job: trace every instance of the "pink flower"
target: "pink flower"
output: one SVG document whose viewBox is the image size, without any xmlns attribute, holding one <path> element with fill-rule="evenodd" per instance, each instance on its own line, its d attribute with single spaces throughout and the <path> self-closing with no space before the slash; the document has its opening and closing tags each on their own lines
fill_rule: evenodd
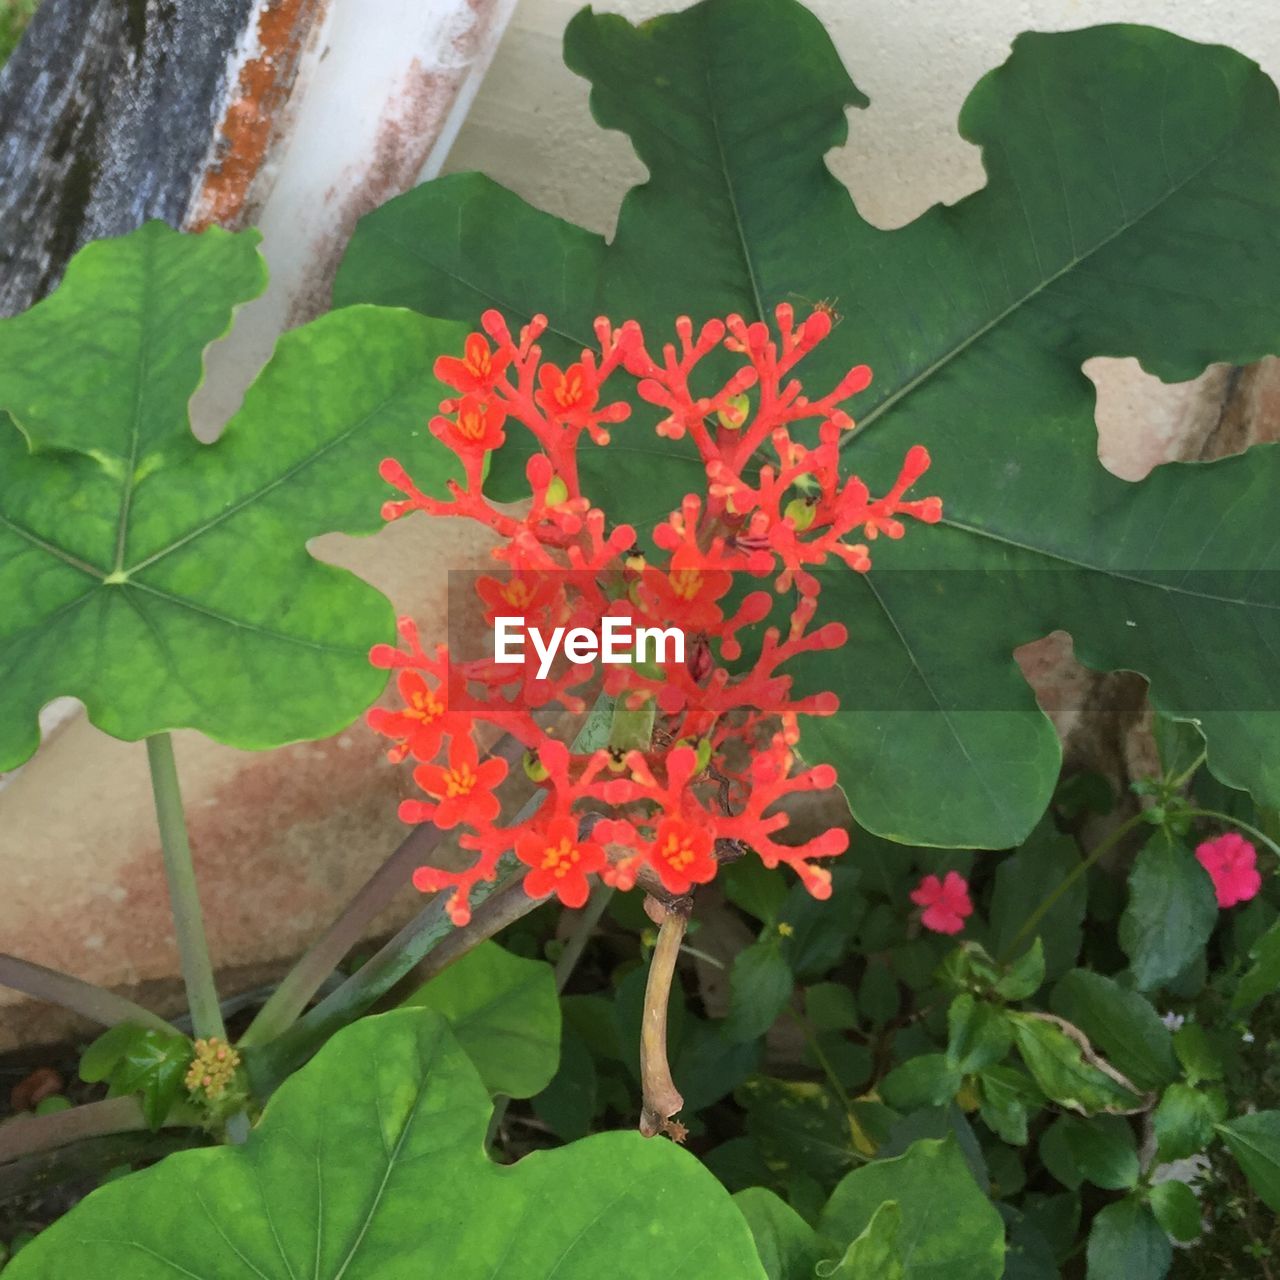
<svg viewBox="0 0 1280 1280">
<path fill-rule="evenodd" d="M 1237 833 L 1228 832 L 1200 844 L 1196 849 L 1196 857 L 1212 879 L 1219 907 L 1225 909 L 1249 900 L 1256 896 L 1261 886 L 1261 877 L 1256 867 L 1257 854 L 1254 845 Z"/>
<path fill-rule="evenodd" d="M 944 934 L 954 934 L 963 930 L 965 918 L 972 914 L 973 908 L 966 880 L 958 872 L 950 871 L 942 881 L 935 875 L 926 875 L 910 896 L 912 901 L 925 909 L 922 914 L 922 922 L 927 929 Z"/>
</svg>

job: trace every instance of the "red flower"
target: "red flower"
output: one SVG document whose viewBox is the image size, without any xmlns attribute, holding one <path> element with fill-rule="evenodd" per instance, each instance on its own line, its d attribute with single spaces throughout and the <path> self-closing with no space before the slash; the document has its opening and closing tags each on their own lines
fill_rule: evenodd
<svg viewBox="0 0 1280 1280">
<path fill-rule="evenodd" d="M 956 934 L 964 928 L 964 919 L 973 913 L 967 882 L 959 873 L 950 870 L 943 881 L 937 875 L 926 875 L 910 896 L 912 901 L 923 908 L 922 922 L 927 929 L 944 934 Z"/>
<path fill-rule="evenodd" d="M 489 391 L 501 376 L 511 358 L 511 351 L 500 348 L 495 352 L 491 352 L 489 344 L 481 334 L 471 333 L 464 343 L 464 357 L 440 356 L 434 364 L 435 377 L 462 393 Z"/>
<path fill-rule="evenodd" d="M 524 880 L 524 891 L 532 898 L 541 898 L 555 893 L 566 906 L 577 908 L 583 906 L 589 894 L 588 874 L 598 872 L 605 867 L 607 860 L 604 850 L 598 843 L 578 839 L 576 820 L 561 817 L 549 823 L 545 831 L 529 830 L 518 836 L 515 849 L 518 859 L 531 868 Z"/>
<path fill-rule="evenodd" d="M 1261 877 L 1256 867 L 1257 854 L 1254 845 L 1237 833 L 1227 832 L 1196 847 L 1196 857 L 1211 877 L 1219 907 L 1225 909 L 1255 898 L 1261 887 Z"/>
<path fill-rule="evenodd" d="M 414 779 L 423 790 L 437 800 L 431 819 L 442 829 L 449 829 L 462 822 L 478 828 L 495 818 L 500 810 L 500 801 L 491 791 L 506 777 L 509 768 L 504 760 L 492 758 L 480 763 L 476 744 L 470 736 L 456 736 L 451 739 L 448 768 L 432 764 L 423 764 L 414 770 Z"/>
<path fill-rule="evenodd" d="M 377 732 L 395 740 L 397 745 L 390 754 L 396 762 L 411 754 L 420 761 L 429 761 L 435 757 L 446 734 L 455 737 L 469 733 L 472 719 L 465 712 L 449 711 L 444 687 L 433 689 L 421 675 L 411 670 L 402 670 L 397 680 L 398 690 L 407 705 L 401 710 L 374 708 L 367 713 L 367 723 Z"/>
<path fill-rule="evenodd" d="M 470 453 L 481 454 L 497 449 L 505 442 L 505 436 L 502 427 L 507 415 L 501 404 L 468 394 L 458 403 L 454 419 L 438 416 L 431 421 L 431 430 L 445 445 L 460 454 Z"/>
<path fill-rule="evenodd" d="M 694 883 L 708 883 L 715 876 L 718 865 L 712 854 L 713 842 L 708 830 L 691 826 L 679 818 L 667 818 L 658 825 L 653 844 L 648 853 L 648 860 L 657 872 L 665 888 L 676 894 L 686 894 Z"/>
<path fill-rule="evenodd" d="M 536 395 L 537 403 L 551 416 L 573 422 L 582 422 L 598 402 L 598 390 L 595 379 L 584 363 L 576 363 L 561 371 L 555 364 L 542 364 L 538 371 L 540 390 Z"/>
</svg>

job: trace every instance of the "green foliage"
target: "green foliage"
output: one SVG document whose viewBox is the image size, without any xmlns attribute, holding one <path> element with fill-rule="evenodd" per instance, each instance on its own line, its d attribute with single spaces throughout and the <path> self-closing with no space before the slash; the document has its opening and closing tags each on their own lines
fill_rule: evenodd
<svg viewBox="0 0 1280 1280">
<path fill-rule="evenodd" d="M 134 1093 L 139 1094 L 146 1122 L 157 1131 L 183 1094 L 185 1074 L 192 1057 L 192 1041 L 184 1035 L 119 1023 L 106 1031 L 88 1046 L 81 1057 L 79 1071 L 81 1079 L 87 1083 L 106 1082 L 110 1097 Z"/>
<path fill-rule="evenodd" d="M 1051 1004 L 1053 1011 L 1080 1029 L 1128 1079 L 1142 1088 L 1153 1089 L 1169 1083 L 1177 1077 L 1179 1069 L 1170 1032 L 1148 1001 L 1103 975 L 1084 970 L 1073 970 L 1062 978 L 1052 993 Z"/>
<path fill-rule="evenodd" d="M 493 942 L 485 942 L 469 951 L 403 1002 L 407 1006 L 433 1009 L 447 1019 L 455 1039 L 473 1063 L 490 1092 L 517 1098 L 530 1097 L 544 1090 L 556 1074 L 560 1056 L 561 1015 L 553 971 L 548 963 L 516 957 Z"/>
<path fill-rule="evenodd" d="M 1018 1049 L 1033 1078 L 1048 1098 L 1083 1114 L 1132 1112 L 1143 1109 L 1143 1097 L 1092 1051 L 1086 1039 L 1067 1024 L 1041 1014 L 1017 1013 L 1010 1016 Z"/>
<path fill-rule="evenodd" d="M 1139 854 L 1129 879 L 1129 901 L 1119 926 L 1119 940 L 1129 958 L 1134 980 L 1140 991 L 1168 985 L 1195 961 L 1216 925 L 1218 911 L 1211 879 L 1187 846 L 1163 832 L 1154 836 Z"/>
<path fill-rule="evenodd" d="M 731 1004 L 724 1030 L 727 1037 L 735 1041 L 753 1040 L 764 1034 L 789 1003 L 795 982 L 790 968 L 782 954 L 779 935 L 771 930 L 752 946 L 740 952 L 734 962 L 730 980 L 731 990 Z"/>
<path fill-rule="evenodd" d="M 1280 1111 L 1265 1111 L 1237 1117 L 1218 1126 L 1218 1131 L 1245 1174 L 1253 1190 L 1275 1212 L 1280 1214 Z"/>
<path fill-rule="evenodd" d="M 897 1202 L 902 1217 L 896 1245 L 904 1265 L 903 1280 L 998 1280 L 1003 1269 L 1004 1229 L 998 1213 L 975 1182 L 954 1140 L 917 1142 L 898 1158 L 875 1161 L 852 1171 L 838 1185 L 822 1214 L 819 1230 L 832 1240 L 851 1242 L 863 1233 L 885 1201 Z"/>
<path fill-rule="evenodd" d="M 820 1277 L 841 1277 L 846 1280 L 875 1277 L 879 1280 L 904 1280 L 906 1273 L 903 1261 L 903 1250 L 900 1243 L 902 1222 L 901 1211 L 897 1202 L 890 1200 L 879 1205 L 864 1229 L 849 1245 L 843 1257 L 837 1262 L 820 1262 L 815 1273 Z"/>
<path fill-rule="evenodd" d="M 1094 1220 L 1087 1247 L 1088 1280 L 1163 1280 L 1172 1259 L 1172 1247 L 1167 1236 L 1148 1207 L 1131 1196 L 1102 1209 Z"/>
<path fill-rule="evenodd" d="M 366 307 L 329 315 L 285 335 L 216 445 L 200 445 L 188 426 L 188 402 L 201 380 L 204 348 L 227 331 L 234 308 L 260 293 L 266 280 L 255 232 L 181 235 L 154 221 L 130 235 L 89 245 L 74 257 L 58 290 L 28 312 L 0 322 L 0 406 L 12 421 L 0 418 L 0 724 L 0 770 L 21 763 L 38 743 L 37 713 L 55 695 L 76 695 L 100 729 L 129 741 L 183 725 L 238 747 L 262 748 L 335 733 L 373 700 L 386 678 L 367 664 L 369 646 L 392 637 L 391 605 L 351 574 L 314 560 L 306 540 L 332 529 L 364 534 L 378 530 L 385 487 L 375 468 L 393 447 L 426 483 L 442 478 L 449 463 L 424 426 L 442 394 L 423 351 L 460 340 L 457 325 Z"/>
<path fill-rule="evenodd" d="M 308 1275 L 323 1280 L 417 1280 L 425 1274 L 517 1280 L 610 1274 L 657 1280 L 683 1268 L 711 1280 L 763 1278 L 746 1225 L 727 1194 L 695 1160 L 669 1143 L 648 1142 L 633 1132 L 598 1135 L 558 1151 L 533 1154 L 510 1169 L 493 1165 L 482 1151 L 490 1108 L 485 1086 L 438 1013 L 402 1010 L 360 1021 L 339 1034 L 280 1089 L 245 1145 L 180 1153 L 157 1167 L 105 1185 L 37 1239 L 10 1266 L 13 1280 L 108 1274 L 115 1280 L 166 1280 L 178 1273 L 227 1277 Z"/>
<path fill-rule="evenodd" d="M 1280 475 L 1280 451 L 1263 449 L 1208 466 L 1164 466 L 1139 485 L 1116 480 L 1097 462 L 1093 389 L 1080 367 L 1090 355 L 1131 354 L 1166 380 L 1195 377 L 1210 360 L 1246 361 L 1280 348 L 1280 321 L 1269 286 L 1280 268 L 1280 111 L 1273 86 L 1254 64 L 1234 52 L 1133 25 L 1019 37 L 1009 61 L 980 80 L 961 111 L 960 133 L 983 150 L 988 185 L 953 206 L 937 205 L 905 228 L 884 232 L 863 219 L 822 158 L 847 138 L 846 107 L 866 106 L 818 22 L 793 0 L 712 0 L 634 28 L 619 17 L 582 12 L 565 35 L 566 62 L 592 82 L 591 107 L 600 125 L 628 133 L 649 177 L 624 199 L 611 241 L 543 214 L 479 175 L 450 175 L 396 199 L 362 221 L 338 276 L 336 301 L 393 303 L 470 322 L 491 305 L 517 320 L 542 310 L 552 318 L 546 349 L 562 360 L 591 345 L 594 316 L 633 317 L 664 335 L 674 314 L 766 316 L 782 300 L 836 298 L 843 322 L 803 372 L 814 386 L 858 361 L 874 368 L 873 387 L 858 399 L 850 465 L 877 487 L 889 483 L 907 446 L 923 441 L 935 458 L 928 484 L 945 499 L 943 525 L 877 548 L 873 574 L 832 573 L 823 600 L 857 623 L 847 647 L 814 663 L 813 681 L 840 693 L 844 710 L 805 729 L 807 754 L 836 762 L 860 823 L 900 841 L 1005 848 L 1024 838 L 1047 805 L 1058 771 L 1058 742 L 1010 658 L 1015 645 L 1065 626 L 1087 665 L 1144 671 L 1160 706 L 1176 718 L 1198 717 L 1219 776 L 1280 800 L 1280 717 L 1231 708 L 1273 707 L 1270 503 Z M 675 459 L 648 435 L 648 418 L 627 428 L 628 467 L 602 455 L 588 461 L 589 492 L 644 528 L 674 507 L 697 473 L 687 451 Z M 494 492 L 513 497 L 523 489 L 523 456 L 505 449 L 494 459 Z M 1229 677 L 1217 655 L 1234 654 Z"/>
</svg>

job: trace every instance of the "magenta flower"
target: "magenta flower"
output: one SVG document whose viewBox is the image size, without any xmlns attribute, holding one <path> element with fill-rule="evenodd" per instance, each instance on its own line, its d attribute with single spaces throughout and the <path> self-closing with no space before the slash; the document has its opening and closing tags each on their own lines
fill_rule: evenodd
<svg viewBox="0 0 1280 1280">
<path fill-rule="evenodd" d="M 1228 832 L 1200 844 L 1196 849 L 1196 857 L 1212 879 L 1219 907 L 1225 909 L 1250 900 L 1257 895 L 1261 887 L 1261 877 L 1256 866 L 1257 856 L 1255 846 L 1236 832 Z"/>
<path fill-rule="evenodd" d="M 923 908 L 922 922 L 927 929 L 944 934 L 954 934 L 963 930 L 965 918 L 972 914 L 973 908 L 966 880 L 958 872 L 950 871 L 942 881 L 935 875 L 926 875 L 910 896 L 912 901 Z"/>
</svg>

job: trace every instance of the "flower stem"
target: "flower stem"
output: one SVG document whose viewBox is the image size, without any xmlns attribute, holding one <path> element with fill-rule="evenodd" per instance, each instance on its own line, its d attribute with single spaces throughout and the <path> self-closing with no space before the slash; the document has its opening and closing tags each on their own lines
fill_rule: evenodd
<svg viewBox="0 0 1280 1280">
<path fill-rule="evenodd" d="M 143 1130 L 148 1127 L 138 1095 L 130 1094 L 85 1104 L 44 1116 L 19 1115 L 0 1127 L 0 1164 L 72 1144 L 85 1139 Z M 197 1125 L 199 1119 L 188 1109 L 177 1106 L 163 1122 L 165 1126 Z"/>
<path fill-rule="evenodd" d="M 671 1120 L 683 1107 L 683 1099 L 671 1077 L 667 1048 L 668 1015 L 670 995 L 678 955 L 688 924 L 689 911 L 687 903 L 684 909 L 657 906 L 664 912 L 651 960 L 644 1001 L 640 1051 L 643 1102 L 639 1128 L 644 1137 L 652 1137 L 663 1131 L 677 1141 L 682 1141 L 686 1133 L 684 1126 Z"/>
<path fill-rule="evenodd" d="M 1041 902 L 1026 920 L 999 957 L 1000 964 L 1006 964 L 1017 954 L 1020 944 L 1034 933 L 1035 928 L 1073 884 L 1134 829 L 1146 821 L 1145 811 L 1133 815 L 1118 827 L 1067 874 Z"/>
<path fill-rule="evenodd" d="M 130 1000 L 111 991 L 62 972 L 0 952 L 0 985 L 23 993 L 38 1000 L 59 1005 L 107 1027 L 127 1023 L 159 1031 L 176 1032 L 175 1027 L 157 1015 Z"/>
<path fill-rule="evenodd" d="M 147 749 L 158 823 L 181 964 L 194 1030 L 197 1036 L 226 1038 L 206 939 L 182 803 L 171 737 L 167 732 L 147 738 Z"/>
<path fill-rule="evenodd" d="M 1259 828 L 1239 819 L 1219 811 L 1204 809 L 1189 809 L 1180 811 L 1189 817 L 1211 818 L 1237 828 L 1249 834 L 1262 843 L 1273 853 L 1280 857 L 1280 846 Z"/>
<path fill-rule="evenodd" d="M 615 892 L 613 888 L 599 884 L 574 923 L 573 930 L 555 966 L 554 974 L 557 991 L 562 993 L 577 964 L 586 945 L 594 931 Z"/>
</svg>

